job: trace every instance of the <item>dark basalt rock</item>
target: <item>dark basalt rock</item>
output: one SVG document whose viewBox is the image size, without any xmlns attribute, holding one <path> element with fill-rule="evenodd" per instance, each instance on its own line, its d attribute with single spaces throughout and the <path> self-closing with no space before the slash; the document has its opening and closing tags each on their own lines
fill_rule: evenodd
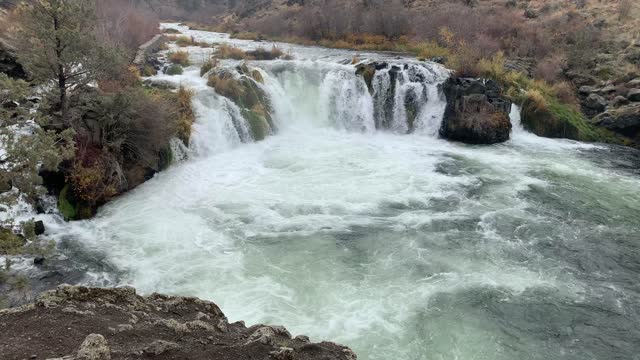
<svg viewBox="0 0 640 360">
<path fill-rule="evenodd" d="M 627 99 L 632 102 L 640 102 L 640 89 L 633 89 L 628 92 Z"/>
<path fill-rule="evenodd" d="M 593 124 L 607 129 L 630 138 L 632 139 L 636 139 L 640 138 L 640 103 L 623 106 L 618 108 L 609 110 L 595 117 L 592 121 Z"/>
<path fill-rule="evenodd" d="M 443 90 L 448 100 L 440 133 L 442 137 L 471 144 L 492 144 L 508 141 L 512 125 L 509 118 L 511 103 L 501 96 L 501 88 L 495 81 L 452 77 L 443 84 Z"/>
<path fill-rule="evenodd" d="M 18 61 L 16 56 L 12 48 L 1 39 L 0 40 L 0 72 L 6 74 L 11 77 L 16 78 L 25 79 L 28 77 L 26 72 L 22 66 Z"/>
<path fill-rule="evenodd" d="M 608 104 L 606 99 L 600 95 L 594 93 L 590 93 L 587 97 L 582 103 L 584 111 L 584 113 L 590 116 L 593 116 L 604 111 Z"/>
<path fill-rule="evenodd" d="M 356 356 L 349 348 L 329 342 L 313 344 L 304 336 L 293 337 L 283 326 L 256 325 L 248 328 L 242 322 L 230 323 L 216 304 L 189 297 L 174 297 L 156 294 L 145 297 L 139 296 L 133 288 L 102 289 L 61 285 L 57 289 L 40 294 L 32 305 L 0 311 L 0 352 L 3 359 L 53 358 L 86 359 L 132 359 L 145 358 L 211 360 L 235 359 L 240 360 L 257 359 L 356 360 Z"/>
<path fill-rule="evenodd" d="M 34 223 L 35 231 L 35 235 L 41 235 L 45 233 L 45 226 L 43 222 L 44 221 L 37 221 Z"/>
</svg>

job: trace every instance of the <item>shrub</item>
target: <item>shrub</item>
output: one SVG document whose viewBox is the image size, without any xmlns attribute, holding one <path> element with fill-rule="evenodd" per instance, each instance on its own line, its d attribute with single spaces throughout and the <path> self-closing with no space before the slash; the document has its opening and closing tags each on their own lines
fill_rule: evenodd
<svg viewBox="0 0 640 360">
<path fill-rule="evenodd" d="M 233 46 L 226 44 L 222 44 L 217 48 L 215 52 L 215 56 L 220 59 L 231 59 L 240 60 L 247 59 L 247 54 L 243 50 Z"/>
<path fill-rule="evenodd" d="M 232 38 L 244 40 L 258 40 L 261 38 L 260 35 L 254 32 L 235 32 L 231 34 Z"/>
<path fill-rule="evenodd" d="M 257 60 L 273 60 L 282 57 L 284 54 L 284 52 L 274 45 L 271 50 L 267 50 L 259 46 L 256 50 L 246 52 L 246 57 L 250 59 Z"/>
<path fill-rule="evenodd" d="M 96 12 L 99 22 L 97 29 L 99 37 L 116 46 L 125 48 L 131 53 L 135 53 L 140 45 L 147 41 L 154 35 L 158 33 L 158 28 L 159 24 L 158 17 L 153 11 L 143 4 L 138 4 L 129 0 L 110 0 L 108 1 L 96 1 Z"/>
<path fill-rule="evenodd" d="M 237 99 L 241 97 L 244 93 L 242 86 L 229 74 L 225 73 L 223 74 L 212 74 L 208 79 L 208 86 L 213 87 L 217 93 L 223 96 L 233 99 Z"/>
<path fill-rule="evenodd" d="M 446 58 L 449 54 L 449 50 L 441 45 L 434 41 L 421 42 L 417 47 L 418 57 L 424 59 L 428 59 L 441 57 Z"/>
<path fill-rule="evenodd" d="M 177 45 L 181 47 L 185 47 L 194 45 L 194 41 L 193 38 L 186 36 L 178 36 L 175 41 Z"/>
<path fill-rule="evenodd" d="M 568 65 L 573 68 L 580 69 L 590 69 L 594 64 L 598 54 L 598 50 L 602 42 L 602 34 L 600 30 L 592 26 L 588 26 L 575 33 L 571 34 L 569 41 L 571 41 L 571 46 L 568 47 L 567 56 Z"/>
<path fill-rule="evenodd" d="M 155 89 L 146 90 L 140 87 L 132 87 L 113 94 L 88 93 L 83 106 L 79 108 L 83 110 L 73 122 L 77 133 L 77 154 L 65 173 L 68 185 L 60 195 L 59 204 L 61 211 L 67 219 L 80 219 L 92 216 L 96 208 L 115 196 L 142 183 L 148 175 L 163 169 L 170 160 L 170 140 L 176 136 L 188 144 L 194 119 L 191 103 L 193 92 L 183 87 L 174 92 Z"/>
<path fill-rule="evenodd" d="M 504 53 L 499 52 L 490 59 L 481 59 L 478 64 L 478 70 L 481 75 L 485 77 L 494 79 L 500 82 L 504 83 L 506 79 L 507 72 L 504 66 L 505 64 L 505 60 Z"/>
<path fill-rule="evenodd" d="M 209 72 L 212 69 L 216 67 L 217 67 L 218 63 L 217 59 L 213 58 L 210 58 L 210 59 L 203 63 L 203 64 L 200 71 L 200 76 L 202 76 Z"/>
<path fill-rule="evenodd" d="M 192 126 L 195 120 L 195 115 L 192 108 L 192 99 L 194 95 L 194 91 L 181 86 L 180 87 L 175 95 L 177 101 L 174 102 L 174 106 L 177 117 L 177 130 L 176 135 L 187 145 L 189 144 Z"/>
<path fill-rule="evenodd" d="M 479 73 L 477 66 L 481 57 L 477 48 L 463 39 L 457 38 L 455 34 L 446 28 L 442 28 L 440 34 L 442 40 L 450 50 L 450 54 L 447 58 L 446 64 L 449 68 L 454 70 L 459 76 L 477 77 Z"/>
<path fill-rule="evenodd" d="M 179 51 L 175 52 L 172 52 L 168 54 L 168 59 L 174 64 L 178 64 L 183 66 L 187 66 L 190 64 L 189 57 L 189 53 L 185 51 Z"/>
<path fill-rule="evenodd" d="M 157 72 L 155 68 L 149 65 L 145 65 L 143 68 L 142 73 L 143 76 L 148 77 L 153 76 L 157 74 Z"/>
<path fill-rule="evenodd" d="M 175 75 L 179 75 L 183 74 L 183 69 L 181 65 L 177 64 L 173 64 L 167 68 L 166 73 L 168 75 L 174 76 Z"/>
<path fill-rule="evenodd" d="M 168 34 L 181 34 L 181 32 L 179 30 L 171 28 L 167 28 L 163 30 L 163 33 Z"/>
<path fill-rule="evenodd" d="M 16 235 L 12 230 L 4 228 L 0 228 L 0 255 L 11 255 L 16 253 L 26 244 L 25 240 Z"/>
<path fill-rule="evenodd" d="M 117 194 L 122 183 L 119 181 L 107 181 L 109 167 L 107 158 L 109 155 L 104 153 L 100 150 L 85 142 L 78 149 L 77 156 L 67 177 L 67 181 L 73 186 L 75 196 L 84 202 L 92 204 L 99 204 L 107 201 Z M 78 214 L 67 207 L 71 205 L 67 202 L 64 206 L 68 216 L 76 217 Z"/>
<path fill-rule="evenodd" d="M 526 94 L 528 100 L 529 100 L 531 105 L 532 111 L 543 112 L 548 110 L 548 106 L 547 101 L 544 95 L 540 91 L 536 89 L 528 90 Z"/>
<path fill-rule="evenodd" d="M 561 77 L 563 70 L 566 65 L 566 59 L 562 56 L 558 55 L 554 55 L 543 59 L 536 66 L 533 73 L 536 78 L 544 80 L 550 83 L 557 81 Z"/>
<path fill-rule="evenodd" d="M 552 88 L 553 92 L 555 96 L 561 103 L 566 104 L 572 106 L 575 110 L 579 109 L 579 102 L 576 96 L 576 88 L 569 82 L 565 81 L 561 81 L 554 84 Z"/>
</svg>

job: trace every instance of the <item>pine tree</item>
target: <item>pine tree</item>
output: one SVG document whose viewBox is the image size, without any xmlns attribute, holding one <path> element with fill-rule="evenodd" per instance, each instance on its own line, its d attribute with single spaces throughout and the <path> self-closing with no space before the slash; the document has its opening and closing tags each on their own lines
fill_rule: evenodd
<svg viewBox="0 0 640 360">
<path fill-rule="evenodd" d="M 95 0 L 36 0 L 21 6 L 18 12 L 17 46 L 19 59 L 35 81 L 45 84 L 54 84 L 53 89 L 57 96 L 63 120 L 67 120 L 67 113 L 70 93 L 84 85 L 91 83 L 116 68 L 116 64 L 121 58 L 116 50 L 105 47 L 97 40 L 95 30 L 97 22 L 95 10 Z"/>
</svg>

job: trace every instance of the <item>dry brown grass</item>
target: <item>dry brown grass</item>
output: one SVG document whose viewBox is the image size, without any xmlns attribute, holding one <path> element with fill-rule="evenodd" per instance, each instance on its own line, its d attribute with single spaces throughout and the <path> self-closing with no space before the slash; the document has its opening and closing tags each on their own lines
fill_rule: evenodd
<svg viewBox="0 0 640 360">
<path fill-rule="evenodd" d="M 284 54 L 284 52 L 274 45 L 269 51 L 264 48 L 260 47 L 252 51 L 246 52 L 246 58 L 253 60 L 273 60 L 282 57 Z"/>
<path fill-rule="evenodd" d="M 177 100 L 176 104 L 177 122 L 177 136 L 187 145 L 191 136 L 191 132 L 192 126 L 195 120 L 195 115 L 192 109 L 192 99 L 195 94 L 193 90 L 181 86 L 176 93 Z"/>
<path fill-rule="evenodd" d="M 548 111 L 548 106 L 547 101 L 543 93 L 536 89 L 532 89 L 528 91 L 526 95 L 535 109 L 535 111 L 539 112 Z"/>
<path fill-rule="evenodd" d="M 227 74 L 220 75 L 218 74 L 213 74 L 209 76 L 207 84 L 215 89 L 217 93 L 221 95 L 232 99 L 236 99 L 240 98 L 243 94 L 243 89 L 234 78 Z"/>
<path fill-rule="evenodd" d="M 181 47 L 185 47 L 194 45 L 194 40 L 192 37 L 184 36 L 178 36 L 175 40 L 176 44 Z"/>
<path fill-rule="evenodd" d="M 212 69 L 217 67 L 218 65 L 218 60 L 215 58 L 211 58 L 206 61 L 203 64 L 200 71 L 200 76 L 202 76 L 204 75 Z"/>
<path fill-rule="evenodd" d="M 183 66 L 187 66 L 190 64 L 189 57 L 189 53 L 185 51 L 179 51 L 175 52 L 172 52 L 168 54 L 168 59 L 174 64 L 178 64 Z"/>
<path fill-rule="evenodd" d="M 552 90 L 555 96 L 561 103 L 569 105 L 574 109 L 579 110 L 579 103 L 578 99 L 576 95 L 576 88 L 569 82 L 565 81 L 561 81 L 554 84 Z"/>
<path fill-rule="evenodd" d="M 236 32 L 231 34 L 231 37 L 236 39 L 247 40 L 258 40 L 261 38 L 260 34 L 259 34 L 255 32 Z"/>
<path fill-rule="evenodd" d="M 215 56 L 220 59 L 231 59 L 240 60 L 247 59 L 247 55 L 245 51 L 236 47 L 226 44 L 222 44 L 217 48 L 215 52 Z"/>
</svg>

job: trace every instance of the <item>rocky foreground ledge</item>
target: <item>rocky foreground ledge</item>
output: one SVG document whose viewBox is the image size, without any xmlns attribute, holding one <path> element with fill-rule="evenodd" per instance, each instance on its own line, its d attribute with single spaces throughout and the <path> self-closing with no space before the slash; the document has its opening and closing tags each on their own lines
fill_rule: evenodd
<svg viewBox="0 0 640 360">
<path fill-rule="evenodd" d="M 168 296 L 156 294 L 146 297 L 138 296 L 134 288 L 101 289 L 61 285 L 55 290 L 42 293 L 33 304 L 17 308 L 0 311 L 0 353 L 3 359 L 76 359 L 88 360 L 152 358 L 157 359 L 220 359 L 231 360 L 256 359 L 294 360 L 298 359 L 355 360 L 356 356 L 349 348 L 328 342 L 311 343 L 306 336 L 293 337 L 284 327 L 258 325 L 247 328 L 243 322 L 230 323 L 216 304 L 194 298 Z"/>
</svg>

